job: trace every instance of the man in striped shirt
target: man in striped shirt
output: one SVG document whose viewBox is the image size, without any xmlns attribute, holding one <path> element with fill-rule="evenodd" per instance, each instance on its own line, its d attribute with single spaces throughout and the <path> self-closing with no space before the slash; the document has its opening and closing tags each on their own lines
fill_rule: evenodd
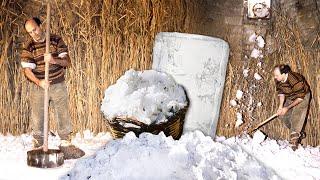
<svg viewBox="0 0 320 180">
<path fill-rule="evenodd" d="M 44 89 L 50 85 L 49 94 L 50 105 L 53 104 L 56 119 L 58 123 L 58 133 L 61 139 L 61 143 L 60 148 L 64 154 L 65 159 L 69 159 L 78 158 L 84 155 L 83 151 L 71 144 L 70 135 L 72 131 L 72 127 L 68 109 L 68 95 L 65 83 L 65 69 L 72 64 L 68 55 L 68 50 L 66 45 L 60 36 L 54 35 L 50 36 L 50 54 L 45 54 L 46 44 L 45 34 L 41 27 L 41 21 L 37 18 L 30 18 L 25 23 L 25 29 L 32 38 L 25 44 L 21 53 L 21 63 L 24 73 L 28 80 L 32 82 L 30 90 L 30 96 L 31 114 L 34 143 L 34 147 L 40 147 L 43 143 L 43 131 L 44 109 L 43 105 L 44 99 Z M 45 82 L 45 62 L 49 62 L 49 82 Z"/>
<path fill-rule="evenodd" d="M 292 144 L 292 148 L 295 150 L 298 146 L 301 140 L 301 139 L 305 137 L 305 133 L 303 131 L 305 124 L 311 98 L 310 93 L 310 89 L 308 84 L 305 79 L 300 73 L 292 72 L 290 66 L 282 64 L 275 66 L 274 71 L 274 75 L 276 83 L 276 88 L 279 98 L 280 104 L 279 102 L 279 107 L 277 111 L 277 114 L 281 120 L 282 119 L 286 127 L 290 129 L 290 143 Z"/>
</svg>

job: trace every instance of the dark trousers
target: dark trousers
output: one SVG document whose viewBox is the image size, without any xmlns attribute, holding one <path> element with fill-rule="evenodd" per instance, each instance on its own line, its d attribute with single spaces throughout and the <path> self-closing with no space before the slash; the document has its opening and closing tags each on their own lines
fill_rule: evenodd
<svg viewBox="0 0 320 180">
<path fill-rule="evenodd" d="M 283 121 L 286 126 L 286 127 L 290 129 L 290 133 L 295 132 L 299 133 L 303 131 L 304 125 L 306 121 L 307 117 L 306 117 L 308 112 L 310 101 L 310 93 L 309 93 L 304 97 L 303 101 L 294 107 L 288 110 L 288 112 L 283 116 L 279 116 L 279 118 Z M 288 106 L 288 105 L 294 101 L 287 99 L 285 101 L 284 107 Z"/>
</svg>

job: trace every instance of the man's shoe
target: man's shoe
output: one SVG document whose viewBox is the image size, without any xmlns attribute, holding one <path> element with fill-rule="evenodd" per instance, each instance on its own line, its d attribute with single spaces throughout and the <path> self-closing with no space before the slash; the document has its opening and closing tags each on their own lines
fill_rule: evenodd
<svg viewBox="0 0 320 180">
<path fill-rule="evenodd" d="M 298 149 L 298 147 L 301 141 L 302 135 L 301 137 L 301 133 L 296 132 L 292 132 L 290 135 L 290 139 L 289 141 L 290 145 L 294 152 L 296 149 Z"/>
<path fill-rule="evenodd" d="M 64 158 L 65 160 L 68 159 L 76 159 L 80 158 L 85 155 L 85 152 L 79 148 L 73 145 L 72 145 L 70 141 L 62 140 L 61 139 L 61 143 L 59 147 L 59 148 L 62 152 L 64 154 Z"/>
</svg>

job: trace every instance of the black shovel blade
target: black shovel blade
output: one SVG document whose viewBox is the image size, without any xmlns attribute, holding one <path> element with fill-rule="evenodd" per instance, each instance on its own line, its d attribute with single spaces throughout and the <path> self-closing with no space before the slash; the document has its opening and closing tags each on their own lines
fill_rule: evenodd
<svg viewBox="0 0 320 180">
<path fill-rule="evenodd" d="M 64 156 L 61 150 L 55 149 L 48 149 L 48 151 L 46 153 L 42 148 L 40 149 L 32 150 L 27 152 L 27 162 L 28 166 L 30 166 L 40 168 L 53 168 L 61 166 L 64 162 Z"/>
</svg>

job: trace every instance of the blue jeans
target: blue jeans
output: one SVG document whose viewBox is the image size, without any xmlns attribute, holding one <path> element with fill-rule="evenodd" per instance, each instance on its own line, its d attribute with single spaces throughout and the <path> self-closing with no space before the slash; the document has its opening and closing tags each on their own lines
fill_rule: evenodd
<svg viewBox="0 0 320 180">
<path fill-rule="evenodd" d="M 58 129 L 58 133 L 61 139 L 65 140 L 69 139 L 69 136 L 72 130 L 71 121 L 68 108 L 68 94 L 66 86 L 64 82 L 59 83 L 50 85 L 49 90 L 49 98 L 50 106 L 53 106 L 55 117 L 56 122 L 57 120 Z M 44 89 L 32 83 L 30 90 L 31 90 L 30 94 L 31 98 L 30 97 L 31 113 L 31 124 L 33 131 L 33 135 L 35 139 L 39 142 L 43 142 L 43 133 L 44 111 Z"/>
</svg>

